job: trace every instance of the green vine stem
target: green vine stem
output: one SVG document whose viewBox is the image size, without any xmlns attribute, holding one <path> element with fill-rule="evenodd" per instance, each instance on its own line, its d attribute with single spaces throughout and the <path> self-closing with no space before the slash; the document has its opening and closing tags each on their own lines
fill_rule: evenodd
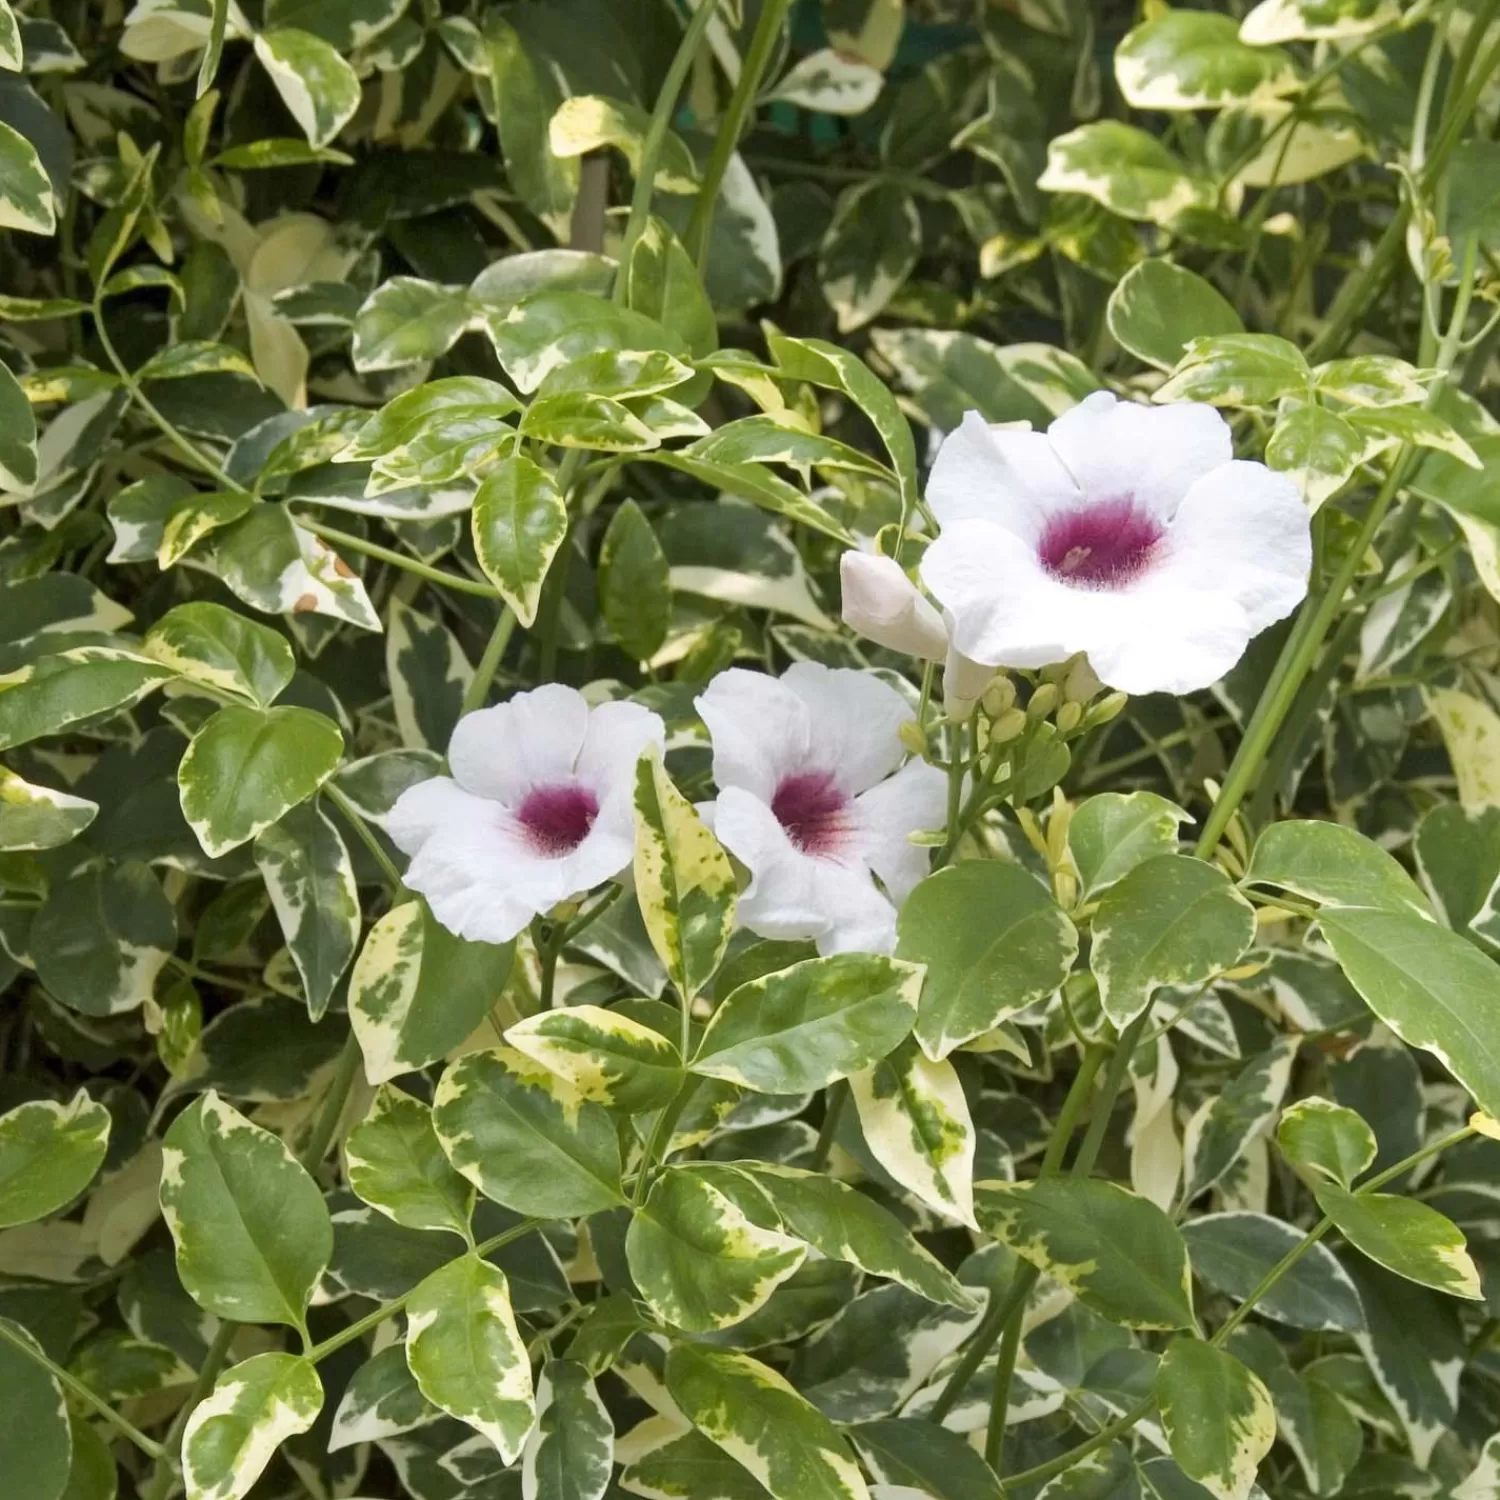
<svg viewBox="0 0 1500 1500">
<path fill-rule="evenodd" d="M 626 230 L 619 254 L 619 268 L 614 287 L 614 301 L 623 303 L 628 282 L 627 271 L 633 250 L 647 224 L 658 165 L 673 115 L 689 72 L 720 0 L 700 0 L 685 29 L 657 97 L 643 146 L 637 171 Z"/>
<path fill-rule="evenodd" d="M 754 106 L 760 83 L 780 35 L 790 6 L 790 0 L 763 0 L 755 31 L 725 113 L 719 124 L 685 236 L 685 248 L 701 272 L 705 269 L 710 231 L 720 189 L 730 161 Z"/>
</svg>

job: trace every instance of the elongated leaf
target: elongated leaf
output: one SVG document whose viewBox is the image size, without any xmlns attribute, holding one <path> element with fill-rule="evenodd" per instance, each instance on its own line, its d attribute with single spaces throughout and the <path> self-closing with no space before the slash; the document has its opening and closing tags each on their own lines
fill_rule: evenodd
<svg viewBox="0 0 1500 1500">
<path fill-rule="evenodd" d="M 1320 1207 L 1355 1248 L 1399 1275 L 1453 1296 L 1478 1299 L 1483 1297 L 1477 1269 L 1468 1252 L 1464 1235 L 1446 1216 L 1422 1202 L 1388 1193 L 1351 1193 L 1335 1183 L 1324 1182 L 1313 1188 Z"/>
<path fill-rule="evenodd" d="M 902 906 L 898 924 L 898 956 L 927 967 L 914 1032 L 925 1053 L 936 1060 L 1059 989 L 1077 954 L 1077 932 L 1040 882 L 1016 866 L 990 861 L 972 861 L 943 870 L 921 882 Z"/>
<path fill-rule="evenodd" d="M 0 1427 L 0 1459 L 5 1477 L 7 1495 L 19 1500 L 58 1500 L 68 1483 L 73 1448 L 69 1429 L 68 1408 L 57 1380 L 34 1358 L 44 1352 L 33 1334 L 17 1322 L 0 1318 L 0 1388 L 5 1392 L 6 1416 Z"/>
<path fill-rule="evenodd" d="M 9 749 L 85 721 L 135 704 L 173 675 L 170 669 L 138 653 L 109 647 L 78 647 L 52 655 L 0 677 L 0 750 Z"/>
<path fill-rule="evenodd" d="M 507 1280 L 502 1270 L 470 1254 L 432 1273 L 415 1289 L 408 1302 L 407 1360 L 425 1399 L 478 1430 L 494 1446 L 506 1466 L 516 1461 L 536 1413 L 529 1361 L 512 1312 Z"/>
<path fill-rule="evenodd" d="M 691 1071 L 764 1093 L 799 1093 L 821 1088 L 870 1066 L 889 1053 L 910 1033 L 922 980 L 921 966 L 867 954 L 844 954 L 809 960 L 741 986 L 720 1003 L 690 1064 Z"/>
<path fill-rule="evenodd" d="M 1090 960 L 1105 1011 L 1121 1028 L 1143 1010 L 1160 985 L 1196 985 L 1235 965 L 1255 937 L 1253 910 L 1219 870 L 1203 861 L 1177 855 L 1163 855 L 1138 865 L 1104 894 L 1094 921 Z"/>
<path fill-rule="evenodd" d="M 315 1366 L 307 1359 L 281 1352 L 262 1353 L 222 1373 L 211 1392 L 195 1407 L 183 1433 L 182 1462 L 188 1500 L 240 1500 L 251 1489 L 283 1440 L 310 1429 L 322 1406 L 323 1391 Z"/>
<path fill-rule="evenodd" d="M 1332 822 L 1304 821 L 1272 824 L 1257 841 L 1245 881 L 1278 886 L 1314 901 L 1331 906 L 1385 909 L 1400 913 L 1429 914 L 1429 904 L 1392 855 L 1352 829 Z"/>
<path fill-rule="evenodd" d="M 378 1089 L 368 1116 L 350 1131 L 344 1146 L 348 1184 L 359 1197 L 403 1226 L 415 1229 L 446 1229 L 466 1238 L 474 1200 L 473 1187 L 452 1168 L 440 1145 L 428 1106 L 386 1083 Z"/>
<path fill-rule="evenodd" d="M 694 1426 L 757 1479 L 775 1500 L 867 1500 L 867 1490 L 850 1453 L 833 1425 L 778 1374 L 749 1357 L 680 1343 L 671 1348 L 666 1361 L 666 1385 L 674 1401 Z"/>
<path fill-rule="evenodd" d="M 536 1389 L 537 1422 L 526 1443 L 522 1466 L 522 1500 L 602 1500 L 613 1473 L 614 1423 L 585 1367 L 571 1360 L 551 1360 L 544 1367 Z"/>
<path fill-rule="evenodd" d="M 388 1345 L 359 1368 L 346 1387 L 334 1416 L 328 1447 L 330 1453 L 355 1445 L 401 1434 L 437 1420 L 441 1414 L 421 1393 L 408 1367 L 404 1344 Z"/>
<path fill-rule="evenodd" d="M 0 1116 L 0 1228 L 32 1222 L 67 1205 L 86 1188 L 103 1162 L 110 1136 L 111 1120 L 110 1112 L 80 1089 L 66 1105 L 43 1100 L 24 1103 Z"/>
<path fill-rule="evenodd" d="M 287 27 L 260 33 L 255 37 L 255 51 L 285 103 L 313 146 L 324 147 L 336 136 L 358 107 L 360 99 L 359 79 L 350 66 L 325 40 L 306 31 Z"/>
<path fill-rule="evenodd" d="M 1156 856 L 1176 852 L 1179 826 L 1188 816 L 1173 803 L 1150 792 L 1103 793 L 1088 798 L 1076 808 L 1068 824 L 1068 848 L 1079 876 L 1082 895 L 1093 896 L 1116 884 L 1138 865 Z"/>
<path fill-rule="evenodd" d="M 476 552 L 482 568 L 525 627 L 533 624 L 547 572 L 565 538 L 568 521 L 565 499 L 550 474 L 525 456 L 513 455 L 501 461 L 480 486 L 473 506 L 473 530 Z"/>
<path fill-rule="evenodd" d="M 262 710 L 230 704 L 213 715 L 194 737 L 179 766 L 178 777 L 183 813 L 206 853 L 215 858 L 251 840 L 313 794 L 336 769 L 343 752 L 343 737 L 336 722 L 322 714 L 298 706 Z"/>
<path fill-rule="evenodd" d="M 1179 1230 L 1153 1202 L 1103 1180 L 1053 1177 L 1021 1183 L 987 1182 L 976 1188 L 976 1204 L 983 1226 L 995 1237 L 1072 1291 L 1088 1306 L 1113 1321 L 1139 1328 L 1172 1329 L 1194 1327 L 1187 1247 Z"/>
<path fill-rule="evenodd" d="M 1243 1068 L 1222 1090 L 1209 1099 L 1191 1119 L 1184 1134 L 1183 1201 L 1190 1201 L 1222 1178 L 1242 1157 L 1250 1141 L 1263 1132 L 1279 1107 L 1287 1087 L 1298 1047 L 1296 1039 L 1280 1038 Z"/>
<path fill-rule="evenodd" d="M 1170 1344 L 1157 1371 L 1156 1388 L 1163 1423 L 1173 1456 L 1185 1473 L 1221 1500 L 1246 1500 L 1253 1486 L 1260 1461 L 1271 1448 L 1277 1431 L 1271 1397 L 1258 1377 L 1231 1355 L 1200 1340 L 1179 1337 Z"/>
<path fill-rule="evenodd" d="M 683 997 L 690 1000 L 711 978 L 723 956 L 733 926 L 736 901 L 736 881 L 727 855 L 692 807 L 673 784 L 658 756 L 648 750 L 637 765 L 635 789 L 636 836 L 634 872 L 641 912 L 654 949 Z"/>
<path fill-rule="evenodd" d="M 581 1097 L 636 1113 L 662 1108 L 675 1096 L 684 1079 L 681 1059 L 674 1044 L 658 1032 L 623 1013 L 585 1004 L 541 1013 L 521 1021 L 506 1032 L 506 1042 L 571 1083 Z"/>
<path fill-rule="evenodd" d="M 452 1051 L 474 1031 L 502 991 L 511 969 L 515 946 L 462 941 L 441 926 L 421 900 L 395 906 L 372 927 L 354 965 L 349 984 L 349 1015 L 363 1055 L 367 1080 L 377 1084 L 434 1062 Z"/>
<path fill-rule="evenodd" d="M 146 654 L 184 677 L 219 691 L 246 697 L 265 709 L 291 680 L 296 665 L 287 640 L 275 631 L 219 605 L 195 601 L 172 609 L 152 626 L 143 643 Z"/>
<path fill-rule="evenodd" d="M 1377 1141 L 1371 1128 L 1357 1112 L 1326 1099 L 1314 1096 L 1297 1101 L 1284 1110 L 1277 1127 L 1276 1139 L 1284 1155 L 1295 1165 L 1345 1188 L 1371 1165 L 1377 1155 Z"/>
<path fill-rule="evenodd" d="M 807 1247 L 787 1235 L 756 1223 L 707 1178 L 688 1167 L 670 1167 L 654 1182 L 643 1206 L 634 1213 L 625 1241 L 632 1277 L 644 1300 L 659 1320 L 691 1332 L 708 1332 L 738 1324 L 764 1305 L 776 1289 L 802 1264 Z"/>
<path fill-rule="evenodd" d="M 434 1098 L 434 1122 L 441 1142 L 453 1165 L 488 1197 L 520 1213 L 548 1217 L 574 1217 L 614 1207 L 621 1203 L 619 1143 L 611 1117 L 600 1105 L 583 1100 L 572 1086 L 511 1048 L 468 1053 L 445 1072 Z"/>
<path fill-rule="evenodd" d="M 309 1299 L 332 1254 L 333 1238 L 328 1212 L 316 1184 L 276 1137 L 256 1127 L 210 1090 L 179 1115 L 165 1136 L 161 1184 L 161 1206 L 176 1246 L 178 1275 L 191 1295 L 206 1310 L 235 1321 L 284 1323 L 301 1328 Z"/>
</svg>

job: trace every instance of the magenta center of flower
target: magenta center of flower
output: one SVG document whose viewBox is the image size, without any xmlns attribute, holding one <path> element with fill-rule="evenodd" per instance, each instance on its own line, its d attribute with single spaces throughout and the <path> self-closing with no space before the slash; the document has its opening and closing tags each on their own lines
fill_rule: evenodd
<svg viewBox="0 0 1500 1500">
<path fill-rule="evenodd" d="M 1107 500 L 1051 517 L 1043 533 L 1038 548 L 1039 559 L 1047 572 L 1064 583 L 1093 588 L 1118 588 L 1129 584 L 1148 567 L 1165 532 L 1159 520 L 1128 498 Z"/>
<path fill-rule="evenodd" d="M 832 772 L 796 772 L 782 779 L 776 789 L 771 804 L 772 811 L 795 845 L 804 852 L 812 854 L 831 853 L 847 829 L 844 817 L 850 801 L 837 787 Z"/>
<path fill-rule="evenodd" d="M 561 856 L 572 852 L 588 835 L 598 814 L 599 803 L 592 791 L 578 783 L 559 783 L 534 787 L 521 802 L 516 815 L 534 849 L 548 856 Z"/>
</svg>

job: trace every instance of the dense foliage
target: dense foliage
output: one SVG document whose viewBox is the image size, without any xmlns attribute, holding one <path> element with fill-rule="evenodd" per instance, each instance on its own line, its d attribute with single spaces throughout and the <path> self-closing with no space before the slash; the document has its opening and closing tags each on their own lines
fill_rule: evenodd
<svg viewBox="0 0 1500 1500">
<path fill-rule="evenodd" d="M 1141 0 L 0 0 L 0 1495 L 6 1500 L 376 1500 L 1101 1500 L 1500 1499 L 1500 420 L 1500 0 L 1265 0 L 1176 9 Z"/>
</svg>

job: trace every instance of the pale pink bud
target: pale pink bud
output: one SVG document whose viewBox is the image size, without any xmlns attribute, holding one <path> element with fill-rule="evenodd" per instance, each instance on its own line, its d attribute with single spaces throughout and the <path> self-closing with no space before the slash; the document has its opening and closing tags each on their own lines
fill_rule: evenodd
<svg viewBox="0 0 1500 1500">
<path fill-rule="evenodd" d="M 842 615 L 844 622 L 859 635 L 889 649 L 928 660 L 941 661 L 948 650 L 948 636 L 940 615 L 892 558 L 852 550 L 844 553 L 841 560 Z"/>
</svg>

